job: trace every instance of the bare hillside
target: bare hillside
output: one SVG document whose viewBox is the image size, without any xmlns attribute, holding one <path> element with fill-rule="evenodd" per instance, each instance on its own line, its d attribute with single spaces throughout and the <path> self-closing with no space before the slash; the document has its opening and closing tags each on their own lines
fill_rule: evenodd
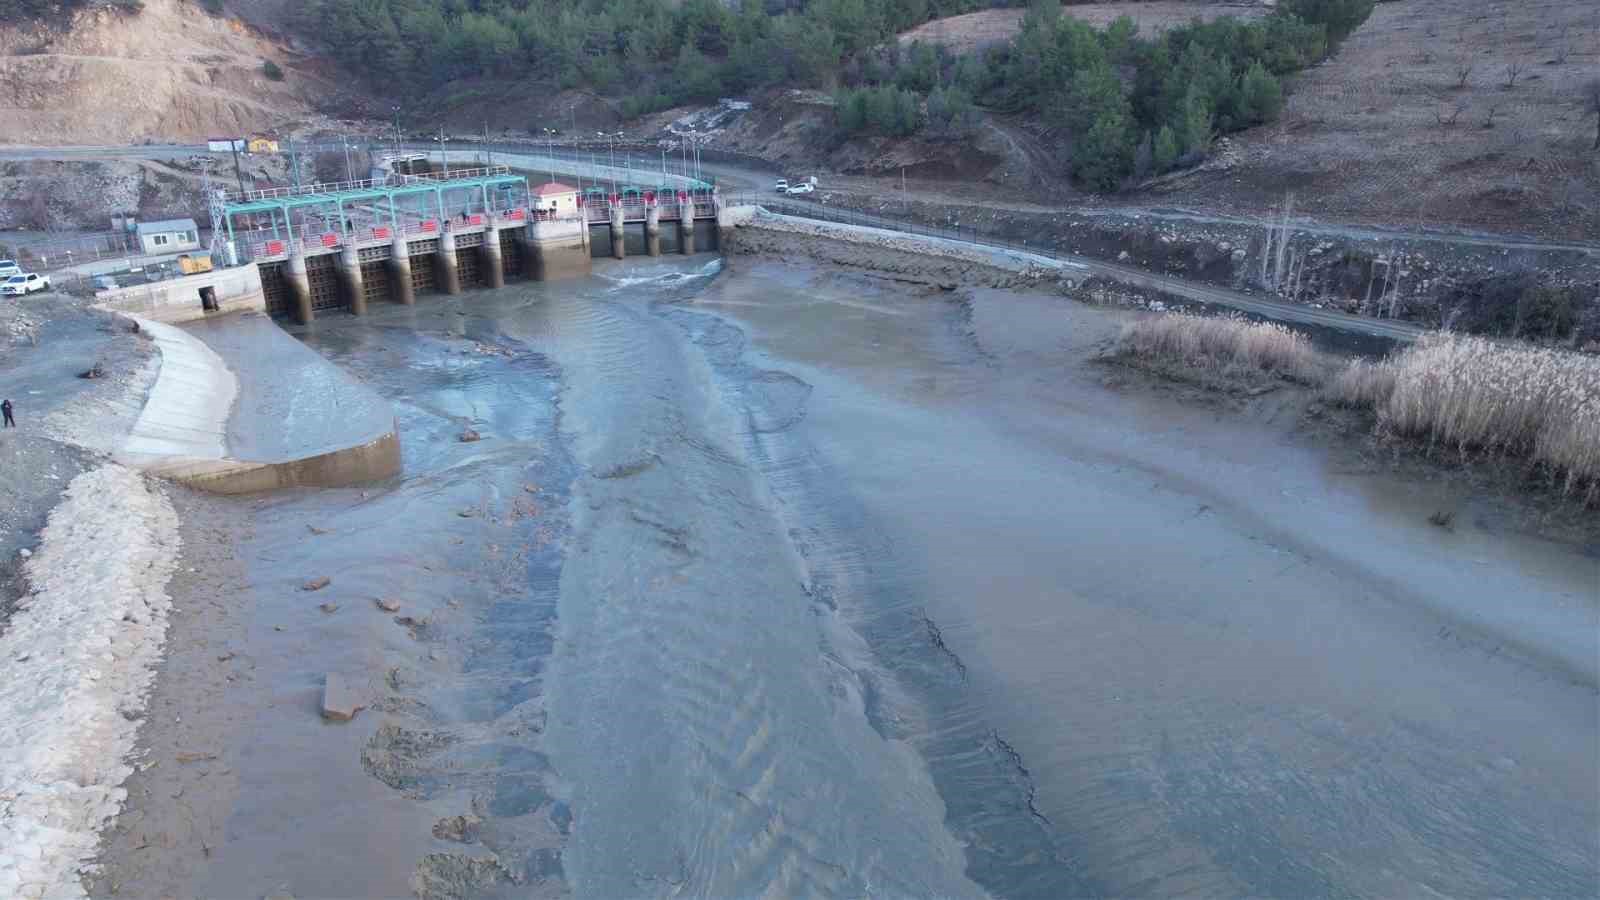
<svg viewBox="0 0 1600 900">
<path fill-rule="evenodd" d="M 184 0 L 145 0 L 142 13 L 103 8 L 82 12 L 55 27 L 0 24 L 0 118 L 6 122 L 0 142 L 35 144 L 123 144 L 147 139 L 198 140 L 210 134 L 267 129 L 314 119 L 313 106 L 331 99 L 333 83 L 316 74 L 315 66 L 241 21 L 207 15 L 197 4 Z M 282 69 L 283 80 L 268 79 L 262 69 L 269 59 Z"/>
<path fill-rule="evenodd" d="M 1226 15 L 1247 18 L 1263 14 L 1268 4 L 1255 0 L 1150 0 L 1150 2 L 1110 2 L 1063 6 L 1063 13 L 1102 28 L 1124 14 L 1138 23 L 1140 35 L 1153 36 L 1173 26 L 1185 24 L 1197 18 L 1208 21 Z M 958 52 L 965 52 L 1009 40 L 1019 31 L 1026 12 L 1025 6 L 985 10 L 934 20 L 898 35 L 902 43 L 917 41 L 942 45 Z"/>
<path fill-rule="evenodd" d="M 1296 79 L 1280 122 L 1235 136 L 1240 150 L 1238 165 L 1174 180 L 1159 191 L 1176 199 L 1226 207 L 1266 208 L 1294 190 L 1298 209 L 1334 217 L 1399 224 L 1449 223 L 1576 238 L 1600 234 L 1600 154 L 1593 151 L 1594 113 L 1585 113 L 1580 85 L 1600 74 L 1600 18 L 1594 0 L 1525 0 L 1473 3 L 1456 0 L 1410 0 L 1381 4 L 1333 58 Z"/>
</svg>

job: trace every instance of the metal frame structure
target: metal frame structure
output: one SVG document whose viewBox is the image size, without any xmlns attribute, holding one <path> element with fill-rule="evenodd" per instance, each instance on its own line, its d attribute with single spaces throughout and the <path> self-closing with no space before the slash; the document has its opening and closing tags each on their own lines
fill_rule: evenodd
<svg viewBox="0 0 1600 900">
<path fill-rule="evenodd" d="M 385 226 L 400 234 L 403 226 L 420 225 L 422 231 L 436 230 L 457 211 L 465 222 L 475 217 L 528 209 L 530 198 L 526 177 L 512 174 L 507 166 L 491 166 L 422 175 L 391 174 L 388 178 L 213 194 L 212 221 L 225 229 L 228 242 L 235 242 L 237 217 L 250 217 L 250 227 L 257 232 L 271 231 L 271 239 L 292 243 L 313 234 L 336 235 L 338 245 L 350 242 L 353 233 Z M 358 218 L 364 227 L 354 225 Z"/>
</svg>

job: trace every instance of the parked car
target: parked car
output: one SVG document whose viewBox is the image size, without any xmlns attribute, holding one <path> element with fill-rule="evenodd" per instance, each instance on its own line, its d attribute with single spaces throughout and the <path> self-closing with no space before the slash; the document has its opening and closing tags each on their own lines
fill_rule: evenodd
<svg viewBox="0 0 1600 900">
<path fill-rule="evenodd" d="M 21 296 L 38 291 L 50 290 L 50 282 L 48 277 L 33 273 L 26 273 L 13 275 L 0 284 L 0 295 Z"/>
<path fill-rule="evenodd" d="M 8 278 L 15 275 L 22 274 L 22 269 L 14 260 L 6 259 L 0 259 L 0 279 Z"/>
<path fill-rule="evenodd" d="M 788 187 L 786 193 L 791 195 L 798 194 L 806 194 L 811 193 L 815 190 L 814 185 L 808 182 L 801 182 Z"/>
<path fill-rule="evenodd" d="M 789 185 L 786 179 L 779 179 L 776 183 L 775 188 L 776 192 L 782 194 L 787 193 L 789 189 Z"/>
</svg>

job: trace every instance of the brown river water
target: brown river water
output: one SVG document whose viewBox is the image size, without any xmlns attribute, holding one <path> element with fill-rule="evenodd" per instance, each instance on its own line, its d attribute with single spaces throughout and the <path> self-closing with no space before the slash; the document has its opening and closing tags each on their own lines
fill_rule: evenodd
<svg viewBox="0 0 1600 900">
<path fill-rule="evenodd" d="M 601 264 L 582 282 L 519 286 L 322 322 L 298 336 L 396 404 L 406 472 L 387 484 L 239 502 L 252 526 L 235 550 L 253 607 L 241 647 L 251 676 L 220 689 L 245 719 L 222 756 L 240 781 L 190 889 L 220 896 L 427 896 L 1238 896 L 1593 895 L 1600 880 L 1600 716 L 1597 712 L 1600 557 L 1521 534 L 1463 487 L 1405 481 L 1299 437 L 1268 403 L 1243 416 L 1154 392 L 1110 387 L 1091 355 L 1116 333 L 1115 315 L 1047 296 L 984 290 L 933 292 L 792 263 L 698 258 Z M 353 723 L 326 725 L 314 713 L 324 672 L 346 672 L 374 701 Z M 1442 504 L 1460 510 L 1453 532 L 1426 522 Z M 310 598 L 295 586 L 320 573 L 334 584 Z M 470 840 L 438 825 L 471 816 Z M 376 611 L 374 597 L 397 598 L 397 614 Z M 455 440 L 469 423 L 485 441 Z"/>
</svg>

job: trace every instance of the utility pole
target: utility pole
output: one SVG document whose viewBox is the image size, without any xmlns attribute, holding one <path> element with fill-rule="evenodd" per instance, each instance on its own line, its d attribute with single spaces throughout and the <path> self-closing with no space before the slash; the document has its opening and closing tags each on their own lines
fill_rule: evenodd
<svg viewBox="0 0 1600 900">
<path fill-rule="evenodd" d="M 488 123 L 485 119 L 484 126 L 484 146 L 486 157 L 486 166 L 492 167 L 492 150 L 489 145 L 489 136 Z"/>
<path fill-rule="evenodd" d="M 448 177 L 449 172 L 448 167 L 448 159 L 444 141 L 444 129 L 441 122 L 439 133 L 439 145 L 444 176 Z"/>
<path fill-rule="evenodd" d="M 292 134 L 289 141 L 294 188 L 298 191 L 301 186 L 301 175 L 296 145 Z"/>
<path fill-rule="evenodd" d="M 239 156 L 238 146 L 238 142 L 230 137 L 230 143 L 238 185 L 241 195 L 245 192 L 242 177 L 242 173 Z"/>
<path fill-rule="evenodd" d="M 349 138 L 347 134 L 342 134 L 341 136 L 347 167 L 347 181 L 354 182 L 352 161 L 350 154 Z"/>
</svg>

